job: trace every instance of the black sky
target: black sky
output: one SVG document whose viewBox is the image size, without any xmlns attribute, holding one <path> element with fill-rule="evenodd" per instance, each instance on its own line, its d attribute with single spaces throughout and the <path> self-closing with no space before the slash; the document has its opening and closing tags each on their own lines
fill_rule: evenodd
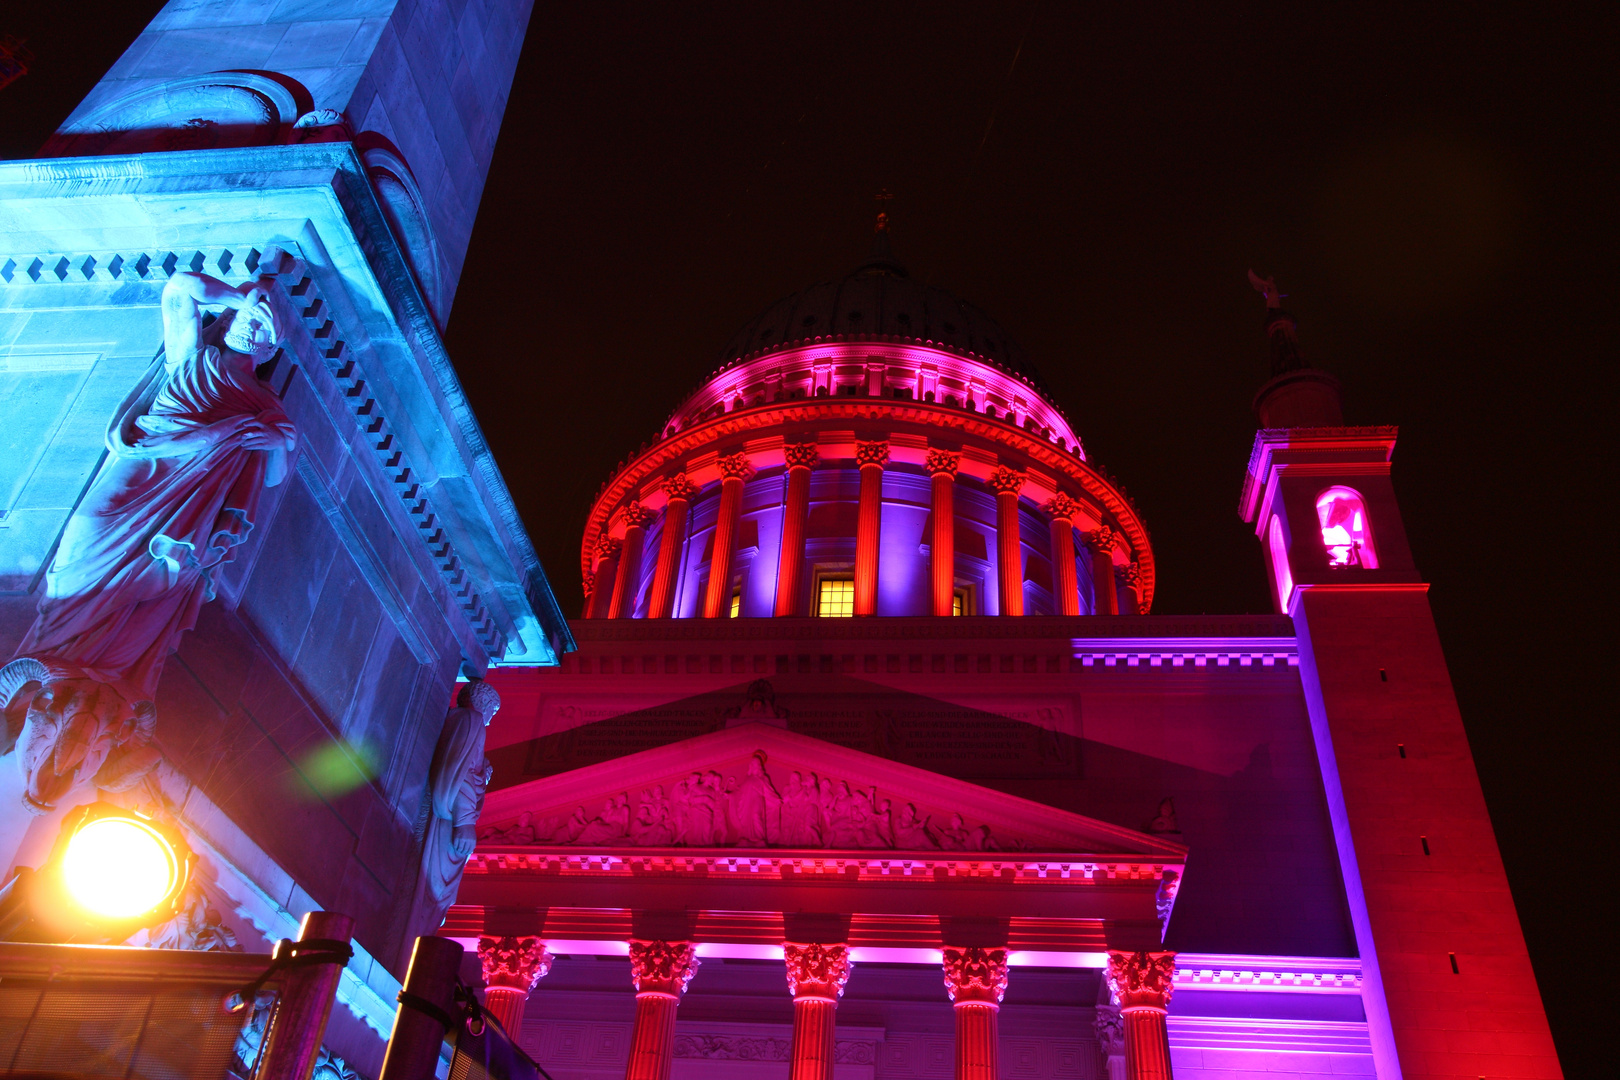
<svg viewBox="0 0 1620 1080">
<path fill-rule="evenodd" d="M 891 190 L 895 249 L 916 275 L 987 309 L 1027 348 L 1094 458 L 1123 480 L 1153 529 L 1161 614 L 1267 610 L 1260 547 L 1234 511 L 1255 424 L 1248 403 L 1266 373 L 1261 302 L 1244 279 L 1247 268 L 1275 274 L 1299 317 L 1305 355 L 1343 379 L 1348 423 L 1401 425 L 1394 473 L 1409 535 L 1430 594 L 1556 1038 L 1571 1076 L 1612 1065 L 1606 963 L 1613 950 L 1614 627 L 1616 352 L 1616 22 L 1613 5 L 1523 7 L 1464 5 L 957 5 L 933 3 L 711 5 L 544 4 L 533 18 L 448 333 L 449 348 L 566 610 L 579 608 L 579 535 L 590 498 L 617 462 L 656 430 L 739 325 L 778 296 L 849 271 L 867 249 L 875 191 Z M 161 4 L 132 0 L 87 18 L 85 4 L 0 14 L 0 33 L 26 34 L 38 57 L 32 74 L 0 94 L 0 154 L 30 155 Z"/>
</svg>

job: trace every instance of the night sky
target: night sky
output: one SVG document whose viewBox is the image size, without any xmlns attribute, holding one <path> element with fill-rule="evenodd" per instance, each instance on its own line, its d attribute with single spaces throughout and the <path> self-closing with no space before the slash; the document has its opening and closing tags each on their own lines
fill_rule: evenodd
<svg viewBox="0 0 1620 1080">
<path fill-rule="evenodd" d="M 1323 5 L 1295 15 L 1276 5 L 996 4 L 653 5 L 545 5 L 533 18 L 448 333 L 450 350 L 565 610 L 579 610 L 579 533 L 595 489 L 711 368 L 730 334 L 777 297 L 852 270 L 870 245 L 875 193 L 889 190 L 895 251 L 915 275 L 984 308 L 1024 345 L 1095 460 L 1121 479 L 1147 519 L 1159 567 L 1156 613 L 1268 611 L 1260 546 L 1235 509 L 1255 425 L 1249 402 L 1267 373 L 1261 302 L 1244 271 L 1274 274 L 1298 317 L 1305 357 L 1343 380 L 1347 424 L 1400 424 L 1394 476 L 1410 538 L 1430 594 L 1555 1035 L 1571 1076 L 1612 1066 L 1613 836 L 1614 625 L 1616 349 L 1616 24 L 1612 5 L 1495 11 L 1472 5 Z M 0 155 L 30 156 L 161 5 L 129 0 L 88 17 L 85 4 L 0 13 L 0 32 L 28 36 L 35 70 L 0 94 Z"/>
</svg>

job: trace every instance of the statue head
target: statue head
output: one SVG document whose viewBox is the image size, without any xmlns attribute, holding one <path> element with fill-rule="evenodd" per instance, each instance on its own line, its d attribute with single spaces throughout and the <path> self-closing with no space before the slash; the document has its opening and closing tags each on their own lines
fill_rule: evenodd
<svg viewBox="0 0 1620 1080">
<path fill-rule="evenodd" d="M 462 686 L 458 693 L 456 701 L 458 707 L 469 709 L 481 717 L 486 727 L 501 706 L 500 696 L 493 686 L 482 680 L 472 680 Z"/>
<path fill-rule="evenodd" d="M 250 357 L 256 365 L 268 359 L 276 344 L 275 328 L 249 316 L 244 312 L 229 312 L 220 317 L 226 325 L 221 339 L 224 346 L 233 351 Z"/>
</svg>

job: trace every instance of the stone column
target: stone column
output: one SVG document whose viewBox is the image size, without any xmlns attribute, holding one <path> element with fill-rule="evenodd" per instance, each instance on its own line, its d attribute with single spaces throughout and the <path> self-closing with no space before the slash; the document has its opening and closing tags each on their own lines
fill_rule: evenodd
<svg viewBox="0 0 1620 1080">
<path fill-rule="evenodd" d="M 1018 506 L 1019 496 L 1026 478 L 1024 473 L 1001 465 L 991 475 L 988 484 L 997 496 L 997 537 L 1000 596 L 1000 614 L 1019 616 L 1024 615 L 1023 568 Z"/>
<path fill-rule="evenodd" d="M 1166 1014 L 1176 968 L 1174 952 L 1131 952 L 1110 950 L 1108 956 L 1107 981 L 1124 1019 L 1125 1072 L 1128 1080 L 1170 1080 L 1172 1075 L 1167 1029 Z"/>
<path fill-rule="evenodd" d="M 648 618 L 667 618 L 671 616 L 680 569 L 680 560 L 686 533 L 690 501 L 698 490 L 683 471 L 666 480 L 663 486 L 668 499 L 655 572 L 649 595 Z"/>
<path fill-rule="evenodd" d="M 856 456 L 860 478 L 854 578 L 853 614 L 857 616 L 875 615 L 880 550 L 883 470 L 889 458 L 889 445 L 886 441 L 858 442 Z"/>
<path fill-rule="evenodd" d="M 597 540 L 593 588 L 589 618 L 608 618 L 623 546 L 621 538 L 610 536 L 604 531 Z"/>
<path fill-rule="evenodd" d="M 1116 583 L 1124 589 L 1123 597 L 1125 609 L 1120 614 L 1145 614 L 1145 609 L 1142 600 L 1142 585 L 1139 562 L 1133 560 L 1125 566 L 1115 568 Z"/>
<path fill-rule="evenodd" d="M 811 473 L 818 460 L 818 451 L 814 442 L 785 445 L 784 454 L 787 466 L 787 489 L 783 511 L 776 596 L 774 611 L 775 616 L 805 615 L 803 600 L 803 570 Z"/>
<path fill-rule="evenodd" d="M 633 983 L 638 993 L 625 1080 L 669 1080 L 673 1056 L 676 1012 L 680 998 L 700 964 L 690 943 L 631 940 L 629 948 Z"/>
<path fill-rule="evenodd" d="M 744 482 L 753 470 L 748 458 L 741 452 L 720 457 L 719 464 L 722 475 L 722 488 L 714 534 L 709 576 L 702 614 L 706 618 L 719 618 L 729 613 L 731 567 L 739 522 Z"/>
<path fill-rule="evenodd" d="M 784 948 L 788 983 L 794 996 L 794 1020 L 789 1059 L 789 1080 L 832 1080 L 834 1075 L 835 1011 L 852 967 L 846 945 L 788 944 Z"/>
<path fill-rule="evenodd" d="M 1079 504 L 1071 497 L 1059 490 L 1045 508 L 1050 517 L 1053 587 L 1057 615 L 1079 615 L 1079 598 L 1075 562 L 1075 550 L 1073 536 L 1073 518 L 1079 509 Z"/>
<path fill-rule="evenodd" d="M 944 984 L 954 1005 L 956 1025 L 956 1080 L 997 1080 L 999 1073 L 999 1052 L 997 1028 L 997 1014 L 1008 983 L 1007 949 L 971 947 L 943 949 Z"/>
<path fill-rule="evenodd" d="M 1094 1027 L 1100 1054 L 1104 1062 L 1107 1080 L 1127 1080 L 1125 1059 L 1124 1020 L 1118 1008 L 1108 1005 L 1099 1004 L 1095 1011 Z"/>
<path fill-rule="evenodd" d="M 954 485 L 961 454 L 932 448 L 926 455 L 925 468 L 930 473 L 932 485 L 931 528 L 932 613 L 937 616 L 952 615 L 955 589 L 954 552 Z"/>
<path fill-rule="evenodd" d="M 551 969 L 553 958 L 539 938 L 534 936 L 506 937 L 482 936 L 479 940 L 477 949 L 486 986 L 485 1006 L 515 1043 L 519 1041 L 527 1001 L 535 986 Z"/>
<path fill-rule="evenodd" d="M 1107 525 L 1100 525 L 1098 529 L 1087 534 L 1086 542 L 1091 554 L 1091 565 L 1094 599 L 1093 615 L 1118 615 L 1116 582 L 1113 569 L 1112 552 L 1118 541 L 1117 535 Z"/>
<path fill-rule="evenodd" d="M 624 518 L 627 526 L 617 570 L 612 587 L 608 618 L 629 618 L 634 616 L 637 589 L 640 581 L 645 537 L 645 527 L 653 515 L 636 500 L 625 509 Z"/>
</svg>

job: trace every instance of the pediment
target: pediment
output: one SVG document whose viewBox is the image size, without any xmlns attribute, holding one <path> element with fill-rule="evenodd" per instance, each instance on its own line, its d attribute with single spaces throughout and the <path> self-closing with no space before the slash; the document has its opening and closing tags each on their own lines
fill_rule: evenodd
<svg viewBox="0 0 1620 1080">
<path fill-rule="evenodd" d="M 1180 863 L 1187 850 L 1174 842 L 786 730 L 766 722 L 752 722 L 490 792 L 479 822 L 479 846 L 561 846 L 598 849 L 713 848 L 928 852 L 945 851 L 1017 851 L 1096 856 L 1121 855 Z"/>
</svg>

